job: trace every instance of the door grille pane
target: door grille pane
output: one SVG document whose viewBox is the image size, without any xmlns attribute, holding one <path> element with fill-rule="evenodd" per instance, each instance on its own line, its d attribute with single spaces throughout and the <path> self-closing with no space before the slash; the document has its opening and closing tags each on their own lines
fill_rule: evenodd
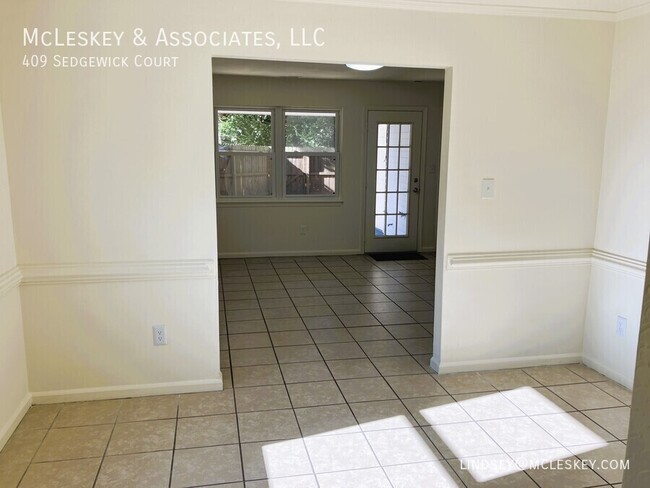
<svg viewBox="0 0 650 488">
<path fill-rule="evenodd" d="M 410 179 L 412 124 L 378 124 L 376 172 L 375 230 L 375 237 L 408 237 Z"/>
</svg>

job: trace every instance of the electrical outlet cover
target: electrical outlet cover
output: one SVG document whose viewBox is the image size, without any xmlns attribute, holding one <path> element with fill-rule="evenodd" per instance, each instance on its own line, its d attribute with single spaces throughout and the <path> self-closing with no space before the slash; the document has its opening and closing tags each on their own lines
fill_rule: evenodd
<svg viewBox="0 0 650 488">
<path fill-rule="evenodd" d="M 155 346 L 167 345 L 166 329 L 164 325 L 157 325 L 153 327 L 153 342 Z"/>
<path fill-rule="evenodd" d="M 627 322 L 627 318 L 621 316 L 617 316 L 616 332 L 617 336 L 622 337 L 626 335 Z"/>
</svg>

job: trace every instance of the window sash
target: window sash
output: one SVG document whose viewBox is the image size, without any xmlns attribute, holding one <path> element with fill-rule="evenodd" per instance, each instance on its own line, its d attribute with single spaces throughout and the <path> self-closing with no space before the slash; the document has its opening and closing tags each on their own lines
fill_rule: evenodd
<svg viewBox="0 0 650 488">
<path fill-rule="evenodd" d="M 276 173 L 275 166 L 275 158 L 273 153 L 261 152 L 248 152 L 230 151 L 228 152 L 219 152 L 216 156 L 216 162 L 217 194 L 220 199 L 238 200 L 247 199 L 271 199 L 275 197 L 275 177 Z M 270 189 L 270 194 L 262 194 L 240 195 L 236 194 L 238 182 L 237 183 L 236 164 L 231 170 L 231 183 L 235 189 L 235 194 L 223 194 L 221 188 L 222 178 L 222 174 L 219 163 L 219 158 L 238 157 L 236 156 L 251 157 L 253 158 L 258 157 L 266 159 L 267 171 L 260 170 L 259 174 L 251 173 L 246 173 L 245 177 L 261 177 L 263 176 L 267 178 L 267 184 Z"/>
<path fill-rule="evenodd" d="M 340 168 L 338 152 L 285 152 L 282 159 L 283 163 L 283 196 L 288 199 L 295 199 L 306 198 L 310 200 L 319 199 L 333 199 L 339 197 L 339 176 Z M 312 158 L 313 157 L 327 158 L 333 162 L 334 170 L 333 175 L 321 174 L 308 172 L 307 176 L 306 193 L 289 193 L 287 187 L 289 182 L 288 163 L 290 159 Z M 324 178 L 334 178 L 334 192 L 330 194 L 326 193 L 310 193 L 310 182 L 312 175 Z"/>
</svg>

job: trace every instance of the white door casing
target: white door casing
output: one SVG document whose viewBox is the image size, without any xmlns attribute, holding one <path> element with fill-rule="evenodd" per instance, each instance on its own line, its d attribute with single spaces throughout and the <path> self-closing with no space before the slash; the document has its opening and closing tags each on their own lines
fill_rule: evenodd
<svg viewBox="0 0 650 488">
<path fill-rule="evenodd" d="M 366 197 L 365 236 L 365 252 L 397 252 L 416 251 L 418 243 L 418 212 L 420 193 L 420 169 L 423 113 L 419 111 L 408 111 L 374 110 L 368 112 Z"/>
</svg>

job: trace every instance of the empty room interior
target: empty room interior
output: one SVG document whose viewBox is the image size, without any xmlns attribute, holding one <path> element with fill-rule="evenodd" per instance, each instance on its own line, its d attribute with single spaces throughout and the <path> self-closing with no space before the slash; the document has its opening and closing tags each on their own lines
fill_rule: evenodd
<svg viewBox="0 0 650 488">
<path fill-rule="evenodd" d="M 650 487 L 650 285 L 646 276 L 650 218 L 650 5 L 647 0 L 367 1 L 345 0 L 255 0 L 205 2 L 73 0 L 52 5 L 42 0 L 6 0 L 0 8 L 0 488 L 301 488 Z"/>
</svg>

